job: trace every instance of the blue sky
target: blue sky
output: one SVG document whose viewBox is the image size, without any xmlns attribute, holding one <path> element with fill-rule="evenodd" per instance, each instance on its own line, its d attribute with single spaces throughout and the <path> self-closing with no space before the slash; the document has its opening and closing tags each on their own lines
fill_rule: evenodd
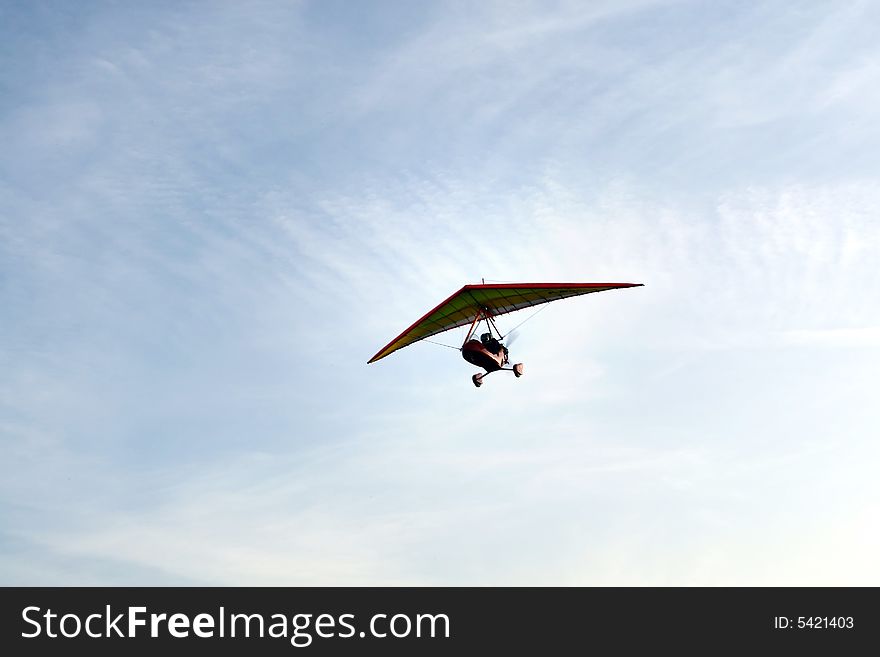
<svg viewBox="0 0 880 657">
<path fill-rule="evenodd" d="M 334 2 L 0 3 L 0 582 L 6 585 L 880 585 L 878 460 L 880 359 L 879 77 L 876 3 L 617 2 Z M 478 391 L 470 383 L 471 368 L 451 350 L 421 343 L 367 367 L 377 349 L 462 284 L 480 281 L 632 281 L 646 286 L 555 303 L 524 326 L 511 354 L 526 365 L 526 377 L 492 378 Z"/>
</svg>

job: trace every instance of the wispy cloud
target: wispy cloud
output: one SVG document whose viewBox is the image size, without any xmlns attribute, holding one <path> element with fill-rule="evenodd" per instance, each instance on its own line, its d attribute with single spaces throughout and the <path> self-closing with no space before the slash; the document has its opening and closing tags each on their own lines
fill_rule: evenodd
<svg viewBox="0 0 880 657">
<path fill-rule="evenodd" d="M 875 347 L 880 346 L 880 327 L 874 327 L 831 329 L 799 330 L 786 331 L 783 335 L 784 339 L 798 345 L 812 345 L 858 347 Z"/>
</svg>

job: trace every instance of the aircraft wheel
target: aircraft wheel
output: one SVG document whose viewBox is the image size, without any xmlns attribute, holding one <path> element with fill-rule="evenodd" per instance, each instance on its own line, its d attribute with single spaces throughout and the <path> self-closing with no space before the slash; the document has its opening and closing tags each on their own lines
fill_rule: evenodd
<svg viewBox="0 0 880 657">
<path fill-rule="evenodd" d="M 472 380 L 473 384 L 477 387 L 481 386 L 483 382 L 482 381 L 483 375 L 479 373 L 472 375 Z"/>
<path fill-rule="evenodd" d="M 524 365 L 521 363 L 517 364 L 515 364 L 513 368 L 514 375 L 518 378 L 522 376 L 524 371 Z"/>
</svg>

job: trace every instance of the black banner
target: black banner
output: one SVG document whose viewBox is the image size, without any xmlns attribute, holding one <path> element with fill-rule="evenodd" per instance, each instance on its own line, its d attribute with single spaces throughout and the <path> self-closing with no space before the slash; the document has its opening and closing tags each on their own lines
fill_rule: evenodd
<svg viewBox="0 0 880 657">
<path fill-rule="evenodd" d="M 729 649 L 786 651 L 814 648 L 833 654 L 848 654 L 878 645 L 880 612 L 876 588 L 75 588 L 0 588 L 0 649 L 8 655 L 85 651 L 90 655 L 147 654 L 175 655 L 248 654 L 396 654 L 403 655 L 468 654 L 472 651 L 559 654 L 600 649 L 622 654 L 644 649 L 707 654 Z"/>
</svg>

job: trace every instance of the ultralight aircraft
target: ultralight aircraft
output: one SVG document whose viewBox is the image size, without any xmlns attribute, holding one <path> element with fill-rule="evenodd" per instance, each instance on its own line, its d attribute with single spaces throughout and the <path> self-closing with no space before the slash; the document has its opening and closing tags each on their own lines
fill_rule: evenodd
<svg viewBox="0 0 880 657">
<path fill-rule="evenodd" d="M 500 342 L 511 334 L 522 322 L 504 336 L 498 329 L 494 317 L 570 297 L 607 290 L 642 286 L 638 283 L 483 283 L 464 286 L 427 313 L 376 353 L 367 363 L 373 363 L 404 347 L 451 329 L 470 326 L 460 350 L 466 361 L 486 371 L 472 375 L 472 382 L 477 387 L 482 386 L 484 375 L 497 371 L 512 371 L 517 379 L 525 373 L 522 362 L 509 367 L 508 349 Z M 484 321 L 488 332 L 483 333 L 478 341 L 475 337 L 479 326 Z"/>
</svg>

